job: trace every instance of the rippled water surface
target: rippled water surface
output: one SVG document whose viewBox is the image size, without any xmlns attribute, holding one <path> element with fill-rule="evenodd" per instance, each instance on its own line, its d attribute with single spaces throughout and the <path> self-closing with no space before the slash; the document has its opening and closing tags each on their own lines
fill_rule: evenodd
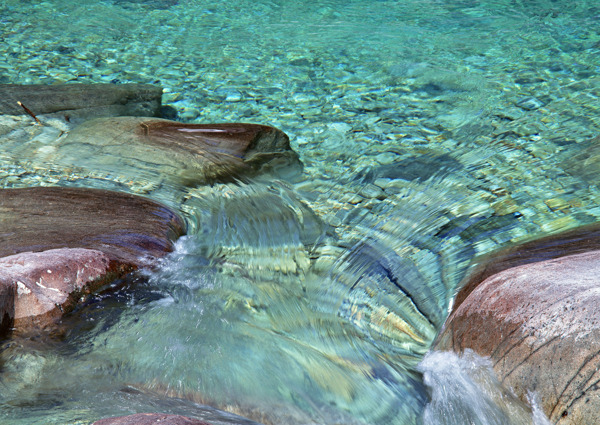
<svg viewBox="0 0 600 425">
<path fill-rule="evenodd" d="M 51 334 L 18 336 L 2 345 L 0 383 L 0 423 L 15 424 L 87 424 L 102 417 L 146 411 L 176 412 L 222 424 L 254 423 L 225 413 L 230 411 L 264 424 L 459 424 L 479 385 L 493 387 L 483 359 L 430 356 L 418 367 L 443 322 L 456 289 L 473 259 L 504 244 L 597 221 L 600 117 L 600 6 L 596 0 L 382 1 L 258 1 L 64 0 L 30 1 L 0 0 L 0 83 L 132 82 L 160 84 L 165 90 L 163 101 L 184 122 L 254 122 L 284 129 L 304 164 L 304 174 L 291 180 L 266 175 L 249 182 L 187 187 L 130 167 L 111 167 L 110 162 L 71 155 L 73 165 L 39 154 L 47 139 L 29 140 L 7 130 L 16 119 L 0 116 L 0 188 L 46 185 L 99 187 L 136 193 L 168 204 L 187 217 L 189 233 L 159 266 L 115 285 L 88 301 Z M 512 415 L 514 423 L 544 423 L 534 408 L 534 420 L 524 406 L 497 406 L 494 393 L 479 402 L 500 418 Z M 441 396 L 439 390 L 464 379 L 471 392 Z"/>
</svg>

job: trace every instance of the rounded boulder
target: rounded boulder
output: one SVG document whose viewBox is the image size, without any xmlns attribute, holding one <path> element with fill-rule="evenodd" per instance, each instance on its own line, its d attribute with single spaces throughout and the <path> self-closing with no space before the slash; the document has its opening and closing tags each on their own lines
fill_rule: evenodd
<svg viewBox="0 0 600 425">
<path fill-rule="evenodd" d="M 487 277 L 476 285 L 469 285 L 469 294 L 463 297 L 444 325 L 435 345 L 435 350 L 450 350 L 460 353 L 470 348 L 480 355 L 491 357 L 495 373 L 504 385 L 511 388 L 524 401 L 529 391 L 537 393 L 542 408 L 552 423 L 561 425 L 591 423 L 600 423 L 600 310 L 600 250 L 594 250 L 520 265 L 502 270 Z"/>
</svg>

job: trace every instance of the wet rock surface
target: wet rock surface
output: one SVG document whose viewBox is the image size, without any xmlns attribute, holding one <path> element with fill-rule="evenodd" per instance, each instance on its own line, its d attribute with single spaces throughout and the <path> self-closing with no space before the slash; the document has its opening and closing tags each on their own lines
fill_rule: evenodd
<svg viewBox="0 0 600 425">
<path fill-rule="evenodd" d="M 157 258 L 172 250 L 174 240 L 184 233 L 184 224 L 181 218 L 167 207 L 144 198 L 122 193 L 93 189 L 36 187 L 37 188 L 7 189 L 0 191 L 0 232 L 3 242 L 0 248 L 0 257 L 6 256 L 28 251 L 41 251 L 59 248 L 83 248 L 96 249 L 105 253 L 109 259 L 136 267 L 145 264 L 153 258 Z"/>
<path fill-rule="evenodd" d="M 600 366 L 600 323 L 598 319 L 600 300 L 600 253 L 597 249 L 597 242 L 590 227 L 563 234 L 564 245 L 557 236 L 535 241 L 503 254 L 496 263 L 478 274 L 482 279 L 466 288 L 468 295 L 460 298 L 435 345 L 435 350 L 451 350 L 461 353 L 466 349 L 472 349 L 480 355 L 491 357 L 495 372 L 504 385 L 513 389 L 520 398 L 525 400 L 529 391 L 537 392 L 544 411 L 552 423 L 563 424 L 597 423 L 600 418 L 600 399 L 597 385 Z"/>
<path fill-rule="evenodd" d="M 156 424 L 167 425 L 210 425 L 209 423 L 183 416 L 154 413 L 141 413 L 139 414 L 102 419 L 93 423 L 92 425 L 152 425 Z"/>
<path fill-rule="evenodd" d="M 121 117 L 99 119 L 87 122 L 77 127 L 61 142 L 45 150 L 49 159 L 63 163 L 76 164 L 94 170 L 126 172 L 131 169 L 136 173 L 142 173 L 157 180 L 170 178 L 186 184 L 201 184 L 224 180 L 228 181 L 265 171 L 297 174 L 303 169 L 297 155 L 290 147 L 286 133 L 272 127 L 252 124 L 187 124 L 159 119 Z"/>
<path fill-rule="evenodd" d="M 3 315 L 16 327 L 32 325 L 43 325 L 61 317 L 65 313 L 72 310 L 81 295 L 94 290 L 128 271 L 130 267 L 109 260 L 103 252 L 96 250 L 73 248 L 64 248 L 38 252 L 27 252 L 0 258 L 0 287 L 13 297 L 11 302 L 3 308 Z"/>
<path fill-rule="evenodd" d="M 16 102 L 21 102 L 36 115 L 53 114 L 61 117 L 68 121 L 72 119 L 89 119 L 97 117 L 118 116 L 160 116 L 162 88 L 157 86 L 142 84 L 59 84 L 55 85 L 37 84 L 28 85 L 10 84 L 0 84 L 0 114 L 17 115 L 25 115 L 25 110 Z"/>
<path fill-rule="evenodd" d="M 462 303 L 470 294 L 476 288 L 486 279 L 507 269 L 523 265 L 572 255 L 591 251 L 600 250 L 600 224 L 592 224 L 584 226 L 539 238 L 487 255 L 461 284 L 461 288 L 454 300 L 453 311 L 457 310 Z"/>
<path fill-rule="evenodd" d="M 2 327 L 48 323 L 72 309 L 82 293 L 93 290 L 133 270 L 151 263 L 172 250 L 175 239 L 184 233 L 185 225 L 175 212 L 160 204 L 136 196 L 100 190 L 63 188 L 29 188 L 25 189 L 5 189 L 0 192 L 0 291 Z"/>
</svg>

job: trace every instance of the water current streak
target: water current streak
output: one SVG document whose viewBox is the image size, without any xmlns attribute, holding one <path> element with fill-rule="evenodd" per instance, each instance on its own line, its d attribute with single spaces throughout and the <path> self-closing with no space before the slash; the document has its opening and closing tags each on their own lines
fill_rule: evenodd
<svg viewBox="0 0 600 425">
<path fill-rule="evenodd" d="M 528 406 L 500 384 L 493 371 L 491 361 L 480 357 L 469 349 L 461 356 L 448 352 L 434 352 L 428 353 L 418 367 L 423 374 L 425 383 L 429 389 L 431 400 L 426 407 L 423 416 L 423 425 L 461 425 L 465 424 L 482 425 L 551 425 L 540 409 L 534 394 L 530 394 Z"/>
<path fill-rule="evenodd" d="M 449 300 L 472 255 L 469 245 L 456 234 L 448 235 L 444 228 L 455 218 L 448 210 L 464 200 L 453 194 L 445 181 L 437 179 L 409 184 L 403 197 L 364 214 L 348 214 L 347 231 L 339 233 L 325 225 L 311 207 L 319 209 L 319 200 L 307 202 L 283 183 L 228 184 L 192 190 L 185 204 L 195 234 L 181 240 L 175 253 L 151 277 L 150 284 L 167 298 L 148 307 L 143 316 L 152 323 L 153 334 L 162 338 L 137 341 L 141 325 L 130 323 L 125 334 L 108 334 L 109 344 L 138 346 L 139 352 L 156 351 L 168 353 L 164 360 L 148 358 L 141 370 L 139 360 L 124 355 L 123 363 L 131 366 L 131 379 L 153 383 L 153 388 L 169 387 L 169 393 L 198 399 L 268 423 L 338 423 L 397 424 L 416 423 L 427 396 L 415 366 L 428 348 L 445 316 Z"/>
</svg>

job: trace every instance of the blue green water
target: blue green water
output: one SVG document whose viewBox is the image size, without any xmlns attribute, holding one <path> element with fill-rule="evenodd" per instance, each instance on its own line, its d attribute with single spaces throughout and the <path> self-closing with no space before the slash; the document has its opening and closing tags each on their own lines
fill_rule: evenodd
<svg viewBox="0 0 600 425">
<path fill-rule="evenodd" d="M 600 213 L 597 172 L 600 125 L 600 4 L 596 1 L 311 1 L 41 1 L 0 0 L 0 83 L 131 82 L 159 84 L 165 88 L 163 103 L 173 107 L 184 122 L 249 122 L 272 125 L 286 131 L 305 165 L 303 177 L 290 183 L 267 177 L 247 184 L 192 188 L 153 183 L 134 169 L 95 169 L 83 157 L 74 171 L 57 162 L 36 163 L 37 145 L 15 141 L 1 129 L 0 187 L 48 184 L 105 187 L 141 194 L 178 208 L 189 222 L 190 234 L 161 266 L 141 279 L 98 296 L 67 319 L 61 334 L 5 342 L 0 379 L 0 423 L 86 424 L 103 417 L 145 411 L 168 411 L 204 418 L 215 423 L 244 423 L 198 404 L 232 411 L 266 424 L 417 424 L 431 395 L 417 366 L 444 320 L 450 301 L 471 260 L 504 244 L 596 221 Z"/>
</svg>

